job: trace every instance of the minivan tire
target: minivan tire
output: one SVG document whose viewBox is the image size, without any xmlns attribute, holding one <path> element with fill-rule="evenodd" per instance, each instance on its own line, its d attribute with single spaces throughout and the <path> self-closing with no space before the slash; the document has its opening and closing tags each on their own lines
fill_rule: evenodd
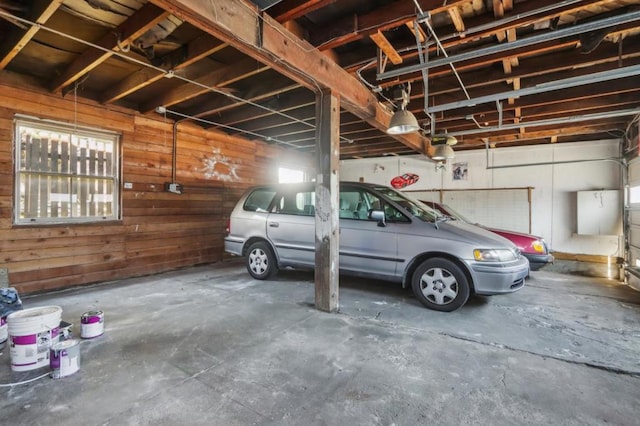
<svg viewBox="0 0 640 426">
<path fill-rule="evenodd" d="M 254 279 L 264 280 L 272 278 L 278 271 L 276 258 L 270 246 L 265 242 L 261 241 L 252 244 L 249 248 L 246 258 L 246 266 L 249 273 Z"/>
<path fill-rule="evenodd" d="M 431 309 L 444 312 L 450 312 L 455 310 L 462 306 L 467 302 L 470 292 L 470 288 L 468 280 L 463 270 L 453 262 L 447 259 L 441 258 L 432 258 L 426 260 L 419 265 L 415 271 L 412 278 L 412 289 L 415 296 L 424 306 Z"/>
</svg>

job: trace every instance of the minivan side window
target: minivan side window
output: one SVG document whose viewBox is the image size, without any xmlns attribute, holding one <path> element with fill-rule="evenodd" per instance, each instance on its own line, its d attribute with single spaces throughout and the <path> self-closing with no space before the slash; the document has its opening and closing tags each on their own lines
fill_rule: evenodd
<svg viewBox="0 0 640 426">
<path fill-rule="evenodd" d="M 386 203 L 381 198 L 374 194 L 360 188 L 353 188 L 345 187 L 341 189 L 340 198 L 340 206 L 339 217 L 345 219 L 366 220 L 370 220 L 369 215 L 371 210 L 384 210 L 387 221 L 396 222 L 409 222 L 408 218 L 393 206 Z"/>
<path fill-rule="evenodd" d="M 315 190 L 313 191 L 309 191 L 287 192 L 283 193 L 277 202 L 275 212 L 282 214 L 287 214 L 311 216 L 315 215 Z"/>
<path fill-rule="evenodd" d="M 270 204 L 276 194 L 275 190 L 267 188 L 259 188 L 250 194 L 247 198 L 244 204 L 243 209 L 246 211 L 267 212 Z"/>
</svg>

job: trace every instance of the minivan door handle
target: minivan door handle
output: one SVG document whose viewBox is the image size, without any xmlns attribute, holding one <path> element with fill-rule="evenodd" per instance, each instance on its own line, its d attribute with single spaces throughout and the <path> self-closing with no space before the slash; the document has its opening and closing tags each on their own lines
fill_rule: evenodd
<svg viewBox="0 0 640 426">
<path fill-rule="evenodd" d="M 270 227 L 278 228 L 279 227 L 279 223 L 277 222 L 270 222 L 269 224 L 269 228 Z"/>
</svg>

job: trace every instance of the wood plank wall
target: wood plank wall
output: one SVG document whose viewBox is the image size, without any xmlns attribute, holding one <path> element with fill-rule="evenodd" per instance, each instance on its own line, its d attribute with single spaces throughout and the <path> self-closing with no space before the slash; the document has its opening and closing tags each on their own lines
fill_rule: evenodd
<svg viewBox="0 0 640 426">
<path fill-rule="evenodd" d="M 193 265 L 220 261 L 224 258 L 223 239 L 228 216 L 237 199 L 248 186 L 277 180 L 277 160 L 283 153 L 274 146 L 205 130 L 187 121 L 177 125 L 177 181 L 185 186 L 181 195 L 164 192 L 164 184 L 172 179 L 172 121 L 155 114 L 144 116 L 127 109 L 112 106 L 106 107 L 80 97 L 74 102 L 73 94 L 64 98 L 29 87 L 5 82 L 0 77 L 0 267 L 8 270 L 9 284 L 17 288 L 21 295 L 160 272 Z M 125 182 L 132 184 L 132 189 L 121 189 L 122 221 L 98 224 L 17 226 L 12 221 L 13 197 L 13 120 L 16 113 L 71 123 L 77 118 L 77 124 L 115 131 L 121 133 L 121 188 Z M 310 159 L 301 155 L 296 164 L 311 164 Z"/>
</svg>

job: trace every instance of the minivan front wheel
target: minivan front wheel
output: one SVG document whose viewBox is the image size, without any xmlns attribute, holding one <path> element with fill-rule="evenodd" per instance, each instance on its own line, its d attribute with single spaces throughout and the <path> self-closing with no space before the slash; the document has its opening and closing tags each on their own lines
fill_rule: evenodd
<svg viewBox="0 0 640 426">
<path fill-rule="evenodd" d="M 271 278 L 277 273 L 278 269 L 275 256 L 273 252 L 267 243 L 261 241 L 255 243 L 250 246 L 246 257 L 246 262 L 247 270 L 254 279 L 265 280 Z"/>
<path fill-rule="evenodd" d="M 412 278 L 412 289 L 415 296 L 424 306 L 437 311 L 450 312 L 455 310 L 464 305 L 468 299 L 470 292 L 470 287 L 466 276 L 460 267 L 453 262 L 443 258 L 432 258 L 421 263 L 415 271 Z"/>
</svg>

